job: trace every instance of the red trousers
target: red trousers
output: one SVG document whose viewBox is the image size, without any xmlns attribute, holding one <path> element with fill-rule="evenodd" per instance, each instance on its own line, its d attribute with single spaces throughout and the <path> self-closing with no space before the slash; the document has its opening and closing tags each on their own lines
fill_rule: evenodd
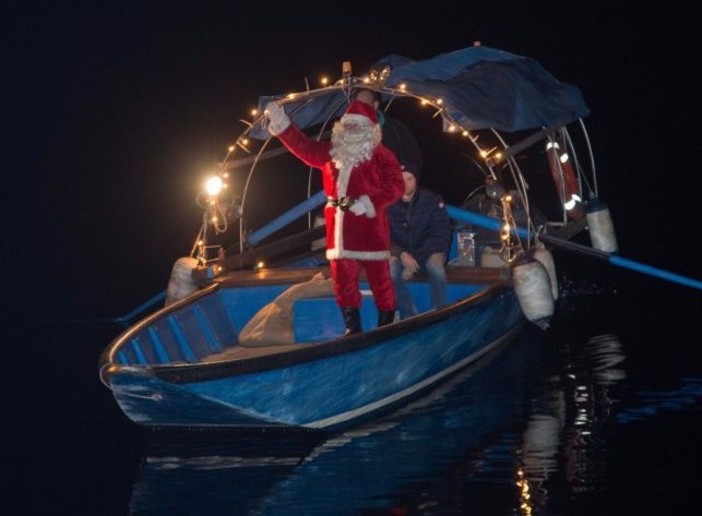
<svg viewBox="0 0 702 516">
<path fill-rule="evenodd" d="M 335 288 L 336 300 L 340 308 L 359 308 L 361 303 L 361 294 L 359 288 L 359 281 L 361 266 L 364 270 L 378 310 L 391 311 L 396 310 L 396 299 L 390 272 L 388 260 L 367 260 L 345 259 L 330 260 L 331 273 Z"/>
</svg>

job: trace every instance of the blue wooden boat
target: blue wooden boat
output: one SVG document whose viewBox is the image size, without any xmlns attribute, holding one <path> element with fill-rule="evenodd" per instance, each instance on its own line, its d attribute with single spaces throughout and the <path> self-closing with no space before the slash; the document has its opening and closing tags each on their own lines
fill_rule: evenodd
<svg viewBox="0 0 702 516">
<path fill-rule="evenodd" d="M 261 96 L 259 109 L 272 99 L 282 102 L 297 126 L 323 137 L 331 121 L 344 112 L 353 88 L 363 86 L 377 91 L 394 106 L 406 101 L 427 106 L 430 120 L 441 120 L 442 137 L 453 138 L 464 154 L 470 149 L 475 157 L 466 162 L 477 172 L 479 186 L 467 194 L 463 203 L 449 206 L 456 233 L 447 269 L 449 306 L 430 311 L 428 285 L 420 276 L 410 287 L 421 314 L 379 328 L 367 283 L 361 282 L 365 295 L 361 309 L 364 333 L 343 337 L 343 322 L 331 290 L 328 267 L 313 244 L 324 228 L 313 226 L 310 214 L 327 199 L 310 187 L 305 198 L 253 232 L 247 223 L 247 194 L 255 170 L 285 155 L 284 149 L 275 147 L 260 115 L 255 115 L 218 168 L 216 178 L 222 184 L 244 168 L 240 187 L 203 195 L 204 221 L 190 255 L 175 262 L 168 290 L 122 319 L 131 325 L 106 348 L 99 360 L 99 375 L 126 415 L 137 424 L 153 427 L 283 427 L 333 429 L 354 424 L 408 402 L 490 352 L 532 322 L 546 329 L 558 298 L 557 276 L 546 244 L 567 242 L 586 228 L 611 230 L 607 207 L 599 201 L 589 140 L 582 119 L 589 111 L 577 88 L 556 80 L 534 60 L 483 46 L 474 46 L 419 62 L 392 54 L 380 60 L 366 75 L 355 77 L 345 64 L 343 77 L 331 85 L 287 95 Z M 555 217 L 535 209 L 526 186 L 533 169 L 551 171 Z M 608 257 L 616 250 L 616 240 L 605 232 L 587 252 Z M 468 233 L 479 252 L 468 254 L 456 243 Z M 132 324 L 131 319 L 165 298 L 166 305 Z M 308 226 L 298 231 L 291 228 L 305 216 Z M 226 241 L 227 233 L 238 233 L 231 243 Z M 466 169 L 447 173 L 464 174 Z"/>
<path fill-rule="evenodd" d="M 497 268 L 484 275 L 456 274 L 448 291 L 454 302 L 449 307 L 379 328 L 368 327 L 365 333 L 342 338 L 343 324 L 333 296 L 297 300 L 294 309 L 294 323 L 302 326 L 293 344 L 259 345 L 248 347 L 239 343 L 237 328 L 243 328 L 258 308 L 270 303 L 292 285 L 311 280 L 313 272 L 300 269 L 278 269 L 274 271 L 238 271 L 216 280 L 209 286 L 143 320 L 117 339 L 102 359 L 102 375 L 125 413 L 138 424 L 161 426 L 301 426 L 324 429 L 369 416 L 421 392 L 475 360 L 518 331 L 524 319 L 513 291 L 505 287 L 506 279 Z M 364 299 L 362 320 L 372 323 L 373 302 Z"/>
</svg>

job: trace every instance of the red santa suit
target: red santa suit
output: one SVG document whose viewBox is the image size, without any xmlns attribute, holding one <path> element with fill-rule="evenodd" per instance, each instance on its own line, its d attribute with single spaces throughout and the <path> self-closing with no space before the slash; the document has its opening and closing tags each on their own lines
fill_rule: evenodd
<svg viewBox="0 0 702 516">
<path fill-rule="evenodd" d="M 404 192 L 404 183 L 401 166 L 392 151 L 380 143 L 381 131 L 373 107 L 355 100 L 334 127 L 332 141 L 317 141 L 307 136 L 285 116 L 279 116 L 277 120 L 272 119 L 269 129 L 295 156 L 308 165 L 320 169 L 323 176 L 323 187 L 328 199 L 325 209 L 327 259 L 330 260 L 337 301 L 340 307 L 359 308 L 361 299 L 358 283 L 360 268 L 364 268 L 378 310 L 395 311 L 395 296 L 389 271 L 390 237 L 386 208 L 401 198 Z"/>
</svg>

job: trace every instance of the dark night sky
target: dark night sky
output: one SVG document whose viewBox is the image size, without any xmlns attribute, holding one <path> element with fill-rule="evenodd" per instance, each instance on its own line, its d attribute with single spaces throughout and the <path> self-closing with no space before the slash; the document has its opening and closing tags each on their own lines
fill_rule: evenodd
<svg viewBox="0 0 702 516">
<path fill-rule="evenodd" d="M 261 95 L 301 89 L 323 71 L 338 78 L 343 60 L 350 60 L 359 73 L 385 54 L 396 53 L 419 59 L 465 47 L 480 39 L 484 45 L 535 58 L 559 79 L 579 86 L 593 114 L 586 119 L 595 150 L 603 199 L 610 204 L 623 256 L 691 276 L 700 278 L 698 201 L 692 195 L 700 195 L 699 95 L 699 7 L 673 8 L 670 1 L 650 8 L 622 2 L 467 2 L 443 8 L 436 2 L 414 9 L 395 3 L 364 10 L 359 7 L 325 7 L 270 8 L 255 2 L 244 8 L 240 2 L 63 2 L 4 7 L 10 27 L 3 35 L 4 54 L 9 58 L 8 86 L 3 175 L 7 247 L 22 275 L 11 273 L 19 288 L 42 293 L 38 308 L 54 315 L 114 316 L 123 313 L 165 287 L 173 261 L 189 252 L 201 219 L 195 200 L 203 168 L 223 157 L 227 144 L 244 129 L 238 121 Z"/>
</svg>

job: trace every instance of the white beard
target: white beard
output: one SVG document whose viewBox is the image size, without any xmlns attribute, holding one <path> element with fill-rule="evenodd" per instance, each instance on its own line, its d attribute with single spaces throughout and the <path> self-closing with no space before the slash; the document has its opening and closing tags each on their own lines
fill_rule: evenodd
<svg viewBox="0 0 702 516">
<path fill-rule="evenodd" d="M 381 140 L 382 136 L 382 132 L 379 124 L 374 124 L 370 123 L 361 125 L 355 124 L 344 125 L 341 121 L 337 121 L 332 128 L 331 144 L 330 155 L 336 167 L 340 170 L 344 169 L 349 170 L 353 169 L 357 164 L 370 158 L 374 149 Z"/>
</svg>

